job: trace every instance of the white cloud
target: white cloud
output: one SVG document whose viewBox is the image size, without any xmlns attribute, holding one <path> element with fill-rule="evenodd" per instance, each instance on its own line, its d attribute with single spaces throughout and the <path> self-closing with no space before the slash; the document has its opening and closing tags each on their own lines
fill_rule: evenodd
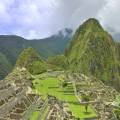
<svg viewBox="0 0 120 120">
<path fill-rule="evenodd" d="M 57 32 L 57 31 L 66 27 L 70 27 L 74 29 L 79 25 L 86 19 L 90 17 L 97 17 L 105 26 L 114 28 L 116 32 L 117 31 L 120 31 L 120 29 L 118 25 L 120 24 L 119 9 L 120 4 L 120 0 L 69 0 L 0 0 L 0 27 L 1 25 L 0 33 L 3 34 L 15 34 L 28 38 L 39 38 L 46 37 Z"/>
<path fill-rule="evenodd" d="M 120 33 L 120 26 L 119 28 L 120 24 L 120 0 L 106 0 L 106 5 L 100 10 L 98 14 L 98 18 L 101 22 L 106 28 L 106 29 L 111 31 L 112 28 L 112 31 Z"/>
<path fill-rule="evenodd" d="M 0 3 L 0 23 L 5 24 L 3 23 L 8 23 L 10 20 L 10 16 L 8 12 L 6 11 L 8 10 L 7 7 L 8 6 L 11 5 L 8 3 L 10 2 L 8 2 L 5 0 L 5 1 Z M 8 4 L 9 4 L 9 5 L 8 5 Z"/>
</svg>

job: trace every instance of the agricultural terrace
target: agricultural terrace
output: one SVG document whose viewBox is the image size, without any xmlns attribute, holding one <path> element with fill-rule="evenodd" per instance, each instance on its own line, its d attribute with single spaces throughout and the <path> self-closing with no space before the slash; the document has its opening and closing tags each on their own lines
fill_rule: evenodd
<svg viewBox="0 0 120 120">
<path fill-rule="evenodd" d="M 38 93 L 44 98 L 46 98 L 48 94 L 54 96 L 58 99 L 64 102 L 68 103 L 69 109 L 73 114 L 76 118 L 82 118 L 80 119 L 88 118 L 92 118 L 96 117 L 96 115 L 94 111 L 91 107 L 91 106 L 88 107 L 88 111 L 86 114 L 85 110 L 85 106 L 80 104 L 77 98 L 74 93 L 72 84 L 67 85 L 66 87 L 62 87 L 61 85 L 65 78 L 64 74 L 54 75 L 56 76 L 52 75 L 47 74 L 49 73 L 45 73 L 40 75 L 35 76 L 34 75 L 35 79 L 33 82 L 34 88 L 34 90 Z"/>
</svg>

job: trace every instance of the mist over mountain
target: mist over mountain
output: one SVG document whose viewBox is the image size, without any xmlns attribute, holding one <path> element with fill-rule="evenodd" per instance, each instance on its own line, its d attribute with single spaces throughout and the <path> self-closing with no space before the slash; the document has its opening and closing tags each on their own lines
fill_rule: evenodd
<svg viewBox="0 0 120 120">
<path fill-rule="evenodd" d="M 113 35 L 114 40 L 120 42 L 120 33 L 117 33 Z"/>
</svg>

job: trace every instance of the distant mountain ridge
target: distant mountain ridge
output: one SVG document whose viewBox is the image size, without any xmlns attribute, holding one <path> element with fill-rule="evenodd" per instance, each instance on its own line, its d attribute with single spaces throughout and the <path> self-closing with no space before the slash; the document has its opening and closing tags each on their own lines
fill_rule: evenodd
<svg viewBox="0 0 120 120">
<path fill-rule="evenodd" d="M 72 30 L 66 28 L 63 34 L 63 30 L 60 31 L 56 34 L 44 39 L 36 39 L 28 40 L 23 38 L 19 36 L 11 35 L 0 35 L 0 51 L 5 55 L 7 56 L 10 61 L 10 62 L 14 63 L 16 61 L 14 61 L 19 54 L 22 50 L 28 47 L 32 47 L 36 49 L 41 55 L 42 57 L 47 58 L 51 56 L 55 56 L 54 55 L 63 53 L 65 49 L 71 38 L 72 34 Z M 14 58 L 10 58 L 11 55 Z"/>
<path fill-rule="evenodd" d="M 70 41 L 72 36 L 72 30 L 67 28 L 63 29 L 65 30 L 62 30 L 57 33 L 56 34 L 44 39 L 36 39 L 28 40 L 22 37 L 14 35 L 0 35 L 0 53 L 5 56 L 5 57 L 8 62 L 9 63 L 13 66 L 14 66 L 17 58 L 20 53 L 26 48 L 31 47 L 38 51 L 38 52 L 42 58 L 47 59 L 49 57 L 56 56 L 54 55 L 62 54 L 64 51 L 66 47 Z M 10 70 L 11 69 L 8 69 L 8 73 Z"/>
</svg>

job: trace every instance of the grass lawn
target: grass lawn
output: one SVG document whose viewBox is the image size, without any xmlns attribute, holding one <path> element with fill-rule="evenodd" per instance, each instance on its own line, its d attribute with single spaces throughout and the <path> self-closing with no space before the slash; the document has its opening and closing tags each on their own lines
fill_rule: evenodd
<svg viewBox="0 0 120 120">
<path fill-rule="evenodd" d="M 37 120 L 38 117 L 40 113 L 40 111 L 34 111 L 30 117 L 30 119 L 28 120 Z M 43 112 L 42 110 L 42 115 L 41 120 L 44 120 L 45 117 L 47 112 L 50 110 L 50 106 L 47 106 L 45 110 Z"/>
<path fill-rule="evenodd" d="M 78 100 L 74 94 L 73 88 L 72 85 L 70 85 L 65 88 L 60 87 L 60 82 L 62 78 L 63 77 L 59 78 L 61 77 L 56 78 L 48 77 L 44 79 L 46 80 L 41 80 L 36 77 L 36 78 L 33 83 L 34 83 L 35 89 L 36 91 L 37 89 L 37 93 L 38 91 L 41 95 L 46 96 L 47 94 L 55 96 L 60 100 L 62 101 L 66 101 L 68 103 L 69 107 L 69 108 L 72 112 L 75 117 L 84 118 L 88 118 L 95 117 L 96 115 L 92 108 L 89 105 L 88 112 L 86 115 L 85 110 L 85 109 L 83 105 L 80 105 Z"/>
<path fill-rule="evenodd" d="M 36 120 L 39 114 L 39 111 L 34 111 L 36 112 L 33 112 L 29 120 Z"/>
</svg>

